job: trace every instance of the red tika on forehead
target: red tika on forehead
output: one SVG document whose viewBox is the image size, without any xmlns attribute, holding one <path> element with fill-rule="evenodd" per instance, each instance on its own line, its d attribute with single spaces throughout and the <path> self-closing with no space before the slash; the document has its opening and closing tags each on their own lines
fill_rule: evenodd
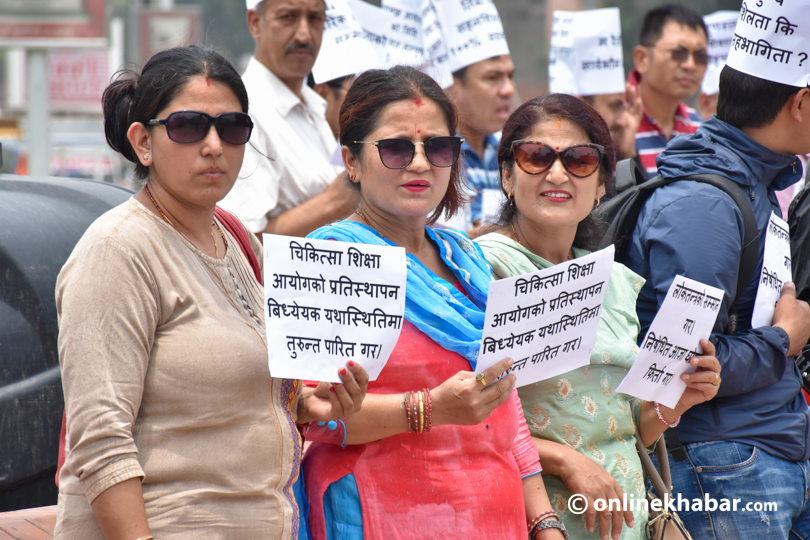
<svg viewBox="0 0 810 540">
<path fill-rule="evenodd" d="M 205 77 L 206 82 L 208 87 L 210 87 L 211 83 L 210 85 L 210 79 L 209 77 Z"/>
<path fill-rule="evenodd" d="M 422 107 L 424 104 L 424 103 L 421 98 L 418 97 L 413 99 L 413 103 L 418 107 Z"/>
</svg>

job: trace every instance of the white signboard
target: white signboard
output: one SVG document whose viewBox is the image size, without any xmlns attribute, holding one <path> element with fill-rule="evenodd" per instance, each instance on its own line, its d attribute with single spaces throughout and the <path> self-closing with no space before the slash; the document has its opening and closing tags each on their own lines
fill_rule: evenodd
<svg viewBox="0 0 810 540">
<path fill-rule="evenodd" d="M 573 31 L 575 12 L 559 11 L 553 11 L 552 34 L 549 61 L 549 86 L 552 93 L 578 94 L 573 72 L 574 52 Z"/>
<path fill-rule="evenodd" d="M 386 66 L 391 66 L 401 64 L 419 67 L 425 62 L 424 39 L 422 25 L 422 19 L 419 13 L 420 0 L 383 0 L 382 9 L 390 15 L 386 32 Z"/>
<path fill-rule="evenodd" d="M 764 250 L 763 265 L 751 320 L 751 327 L 755 328 L 772 325 L 776 303 L 780 300 L 783 283 L 792 280 L 790 240 L 788 224 L 772 212 L 766 232 Z"/>
<path fill-rule="evenodd" d="M 510 54 L 499 14 L 492 0 L 433 0 L 439 17 L 449 57 L 450 71 L 454 72 L 477 62 L 497 56 Z"/>
<path fill-rule="evenodd" d="M 579 95 L 591 95 L 621 93 L 625 93 L 625 84 L 619 7 L 577 12 L 573 29 L 574 65 L 574 77 Z"/>
<path fill-rule="evenodd" d="M 810 7 L 806 1 L 762 0 L 747 0 L 742 3 L 740 15 L 732 41 L 727 63 L 731 67 L 744 73 L 771 81 L 797 87 L 804 87 L 810 85 L 810 62 L 808 58 L 810 51 Z"/>
<path fill-rule="evenodd" d="M 406 254 L 403 248 L 350 243 L 264 234 L 265 317 L 270 371 L 274 377 L 339 382 L 338 369 L 351 359 L 363 365 L 371 380 L 375 380 L 385 365 L 399 337 L 404 316 L 406 275 Z"/>
<path fill-rule="evenodd" d="M 719 76 L 726 62 L 739 15 L 739 12 L 726 10 L 713 13 L 704 17 L 704 22 L 708 31 L 708 47 L 709 61 L 701 88 L 702 92 L 708 95 L 713 95 L 719 93 Z"/>
<path fill-rule="evenodd" d="M 481 372 L 507 357 L 514 358 L 514 364 L 508 371 L 517 374 L 516 386 L 520 387 L 564 373 L 588 364 L 595 340 L 603 300 L 613 267 L 614 247 L 610 246 L 592 254 L 536 272 L 493 282 L 490 286 L 482 341 L 475 372 Z"/>
<path fill-rule="evenodd" d="M 687 387 L 679 376 L 696 370 L 689 362 L 692 356 L 703 354 L 698 344 L 701 339 L 708 339 L 716 320 L 724 295 L 724 291 L 678 275 L 673 281 L 662 304 L 645 337 L 636 360 L 616 390 L 649 401 L 656 401 L 673 409 Z"/>
<path fill-rule="evenodd" d="M 453 84 L 452 72 L 450 66 L 447 44 L 434 0 L 422 0 L 419 13 L 422 21 L 423 41 L 425 60 L 421 70 L 433 78 L 444 90 Z"/>
</svg>

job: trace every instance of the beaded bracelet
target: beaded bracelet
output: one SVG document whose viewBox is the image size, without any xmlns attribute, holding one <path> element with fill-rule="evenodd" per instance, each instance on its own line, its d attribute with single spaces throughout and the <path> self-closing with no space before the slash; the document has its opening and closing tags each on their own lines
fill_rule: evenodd
<svg viewBox="0 0 810 540">
<path fill-rule="evenodd" d="M 532 520 L 529 524 L 527 528 L 530 534 L 537 524 L 551 517 L 555 517 L 558 521 L 560 519 L 558 515 L 555 511 L 551 510 L 551 511 L 542 512 Z"/>
<path fill-rule="evenodd" d="M 680 422 L 681 416 L 678 417 L 675 422 L 670 424 L 663 416 L 660 410 L 659 402 L 653 402 L 655 407 L 656 413 L 658 417 L 664 424 L 670 428 L 675 428 Z"/>
<path fill-rule="evenodd" d="M 403 399 L 403 403 L 406 410 L 407 419 L 408 427 L 408 433 L 412 433 L 411 419 L 410 404 L 410 400 L 411 392 L 405 392 Z"/>
</svg>

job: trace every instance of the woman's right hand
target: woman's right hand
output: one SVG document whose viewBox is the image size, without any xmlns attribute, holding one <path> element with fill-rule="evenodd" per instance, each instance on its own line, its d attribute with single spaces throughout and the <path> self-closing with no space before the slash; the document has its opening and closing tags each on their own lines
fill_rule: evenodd
<svg viewBox="0 0 810 540">
<path fill-rule="evenodd" d="M 602 499 L 608 503 L 613 499 L 623 502 L 624 492 L 611 474 L 593 460 L 574 450 L 569 449 L 565 461 L 565 471 L 559 475 L 561 479 L 572 493 L 584 496 L 587 500 L 587 508 L 585 512 L 587 530 L 593 533 L 597 516 L 597 512 L 594 504 L 596 499 Z M 634 515 L 631 508 L 623 512 L 606 510 L 598 513 L 601 540 L 606 540 L 612 527 L 612 538 L 618 539 L 621 534 L 623 523 L 632 528 L 634 522 Z M 605 515 L 610 511 L 611 515 Z"/>
<path fill-rule="evenodd" d="M 483 372 L 484 380 L 489 385 L 485 387 L 476 377 L 474 373 L 466 371 L 459 372 L 431 391 L 433 425 L 453 424 L 458 425 L 477 425 L 486 419 L 499 406 L 504 403 L 515 386 L 516 375 L 511 374 L 492 384 L 499 376 L 512 366 L 514 360 L 507 358 L 492 366 Z"/>
</svg>

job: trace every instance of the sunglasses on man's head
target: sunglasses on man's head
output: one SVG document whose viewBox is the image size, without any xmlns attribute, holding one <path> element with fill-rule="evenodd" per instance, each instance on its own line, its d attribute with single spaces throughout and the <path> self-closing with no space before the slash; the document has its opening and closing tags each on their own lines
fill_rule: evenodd
<svg viewBox="0 0 810 540">
<path fill-rule="evenodd" d="M 372 142 L 362 141 L 353 141 L 353 144 L 371 144 L 377 146 L 380 158 L 384 166 L 390 169 L 403 169 L 410 165 L 415 155 L 416 144 L 422 144 L 427 159 L 433 166 L 445 168 L 453 166 L 458 160 L 461 144 L 465 139 L 455 136 L 440 136 L 431 138 L 424 142 L 415 143 L 406 138 L 398 138 L 384 139 Z"/>
<path fill-rule="evenodd" d="M 517 140 L 512 142 L 512 150 L 517 164 L 525 173 L 533 175 L 540 174 L 550 169 L 555 160 L 559 157 L 564 167 L 571 175 L 581 178 L 587 177 L 597 171 L 604 155 L 604 147 L 596 144 L 583 144 L 573 145 L 559 151 L 542 142 L 530 140 Z"/>
<path fill-rule="evenodd" d="M 152 119 L 147 123 L 151 126 L 160 124 L 165 125 L 169 139 L 178 143 L 191 143 L 199 141 L 206 137 L 213 123 L 221 140 L 233 145 L 243 145 L 248 142 L 253 128 L 253 122 L 248 114 L 240 112 L 223 113 L 214 117 L 199 111 L 177 111 L 168 115 L 166 119 Z"/>
</svg>

